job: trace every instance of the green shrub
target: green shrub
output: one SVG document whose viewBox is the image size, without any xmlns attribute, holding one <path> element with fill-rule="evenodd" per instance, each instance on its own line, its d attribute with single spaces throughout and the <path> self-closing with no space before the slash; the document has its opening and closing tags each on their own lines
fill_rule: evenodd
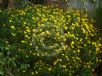
<svg viewBox="0 0 102 76">
<path fill-rule="evenodd" d="M 33 76 L 31 75 L 38 76 L 72 76 L 76 75 L 85 76 L 91 76 L 98 61 L 102 62 L 100 61 L 102 60 L 98 58 L 98 54 L 102 53 L 101 52 L 101 48 L 102 44 L 100 40 L 102 40 L 97 38 L 97 34 L 92 24 L 92 21 L 88 20 L 87 15 L 85 14 L 81 15 L 82 19 L 80 19 L 80 11 L 76 10 L 67 11 L 65 12 L 64 10 L 51 6 L 47 6 L 37 5 L 32 7 L 28 6 L 24 9 L 16 9 L 0 11 L 0 51 L 1 49 L 0 56 L 0 64 L 2 64 L 0 70 L 0 74 L 6 76 L 6 75 L 23 76 Z"/>
</svg>

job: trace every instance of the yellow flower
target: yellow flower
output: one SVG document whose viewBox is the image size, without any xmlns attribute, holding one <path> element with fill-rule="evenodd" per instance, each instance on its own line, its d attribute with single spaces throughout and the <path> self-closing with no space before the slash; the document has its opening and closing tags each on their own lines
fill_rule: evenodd
<svg viewBox="0 0 102 76">
<path fill-rule="evenodd" d="M 24 22 L 22 23 L 26 25 L 26 22 Z"/>
<path fill-rule="evenodd" d="M 66 68 L 66 65 L 62 65 L 62 68 Z"/>
<path fill-rule="evenodd" d="M 30 56 L 26 55 L 27 58 Z"/>
<path fill-rule="evenodd" d="M 96 52 L 99 53 L 100 52 L 100 48 L 98 47 L 96 47 Z"/>
<path fill-rule="evenodd" d="M 71 43 L 71 47 L 74 43 L 74 42 L 73 40 Z"/>
<path fill-rule="evenodd" d="M 30 32 L 30 29 L 25 30 L 28 32 Z"/>
<path fill-rule="evenodd" d="M 16 36 L 16 34 L 15 33 L 11 33 L 12 36 Z"/>
<path fill-rule="evenodd" d="M 33 55 L 36 55 L 36 53 L 33 53 Z"/>
<path fill-rule="evenodd" d="M 72 66 L 68 66 L 71 68 L 72 68 Z"/>
<path fill-rule="evenodd" d="M 90 65 L 88 65 L 87 68 L 90 68 Z"/>
<path fill-rule="evenodd" d="M 52 68 L 47 69 L 50 71 Z"/>
<path fill-rule="evenodd" d="M 24 69 L 23 72 L 26 72 Z"/>
<path fill-rule="evenodd" d="M 63 45 L 63 50 L 66 50 L 67 48 L 66 44 L 64 47 Z"/>
<path fill-rule="evenodd" d="M 21 43 L 25 43 L 27 41 L 22 40 Z"/>
<path fill-rule="evenodd" d="M 37 32 L 37 30 L 36 29 L 32 29 L 32 32 Z"/>
<path fill-rule="evenodd" d="M 13 57 L 13 60 L 15 60 L 15 57 Z"/>
<path fill-rule="evenodd" d="M 93 45 L 96 45 L 96 42 L 92 42 Z"/>
<path fill-rule="evenodd" d="M 34 75 L 34 72 L 31 72 L 32 75 Z"/>
<path fill-rule="evenodd" d="M 80 50 L 78 48 L 77 52 L 80 53 Z"/>
<path fill-rule="evenodd" d="M 7 43 L 8 43 L 8 41 L 4 41 Z"/>
<path fill-rule="evenodd" d="M 75 38 L 74 34 L 70 34 L 71 36 L 71 37 Z"/>
<path fill-rule="evenodd" d="M 58 34 L 57 32 L 56 36 L 60 36 L 59 32 Z"/>
<path fill-rule="evenodd" d="M 38 52 L 37 56 L 40 56 Z"/>
<path fill-rule="evenodd" d="M 11 29 L 15 29 L 15 27 L 13 26 L 11 26 Z"/>
<path fill-rule="evenodd" d="M 102 45 L 100 42 L 99 44 L 97 45 L 101 47 Z"/>
<path fill-rule="evenodd" d="M 80 60 L 80 58 L 78 57 L 75 58 L 78 60 Z"/>
<path fill-rule="evenodd" d="M 46 31 L 46 34 L 48 35 L 52 34 L 48 31 Z"/>
<path fill-rule="evenodd" d="M 32 46 L 32 43 L 30 43 L 30 46 Z"/>
<path fill-rule="evenodd" d="M 28 35 L 26 35 L 24 36 L 28 38 Z"/>
<path fill-rule="evenodd" d="M 85 29 L 83 27 L 82 29 L 83 33 L 86 33 Z"/>
<path fill-rule="evenodd" d="M 57 61 L 55 61 L 54 64 L 55 66 L 57 63 Z"/>
<path fill-rule="evenodd" d="M 12 22 L 12 20 L 9 20 L 9 22 Z"/>
<path fill-rule="evenodd" d="M 76 53 L 75 49 L 73 52 Z"/>
</svg>

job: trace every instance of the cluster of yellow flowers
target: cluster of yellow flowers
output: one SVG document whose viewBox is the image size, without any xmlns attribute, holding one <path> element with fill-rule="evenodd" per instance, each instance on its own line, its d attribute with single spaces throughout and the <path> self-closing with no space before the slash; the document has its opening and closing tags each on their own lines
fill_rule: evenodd
<svg viewBox="0 0 102 76">
<path fill-rule="evenodd" d="M 32 70 L 31 75 L 55 75 L 64 76 L 62 75 L 68 76 L 72 76 L 77 72 L 81 70 L 83 71 L 81 72 L 86 72 L 82 69 L 86 69 L 90 71 L 89 75 L 90 75 L 95 67 L 97 61 L 98 62 L 102 62 L 102 60 L 97 57 L 98 54 L 102 53 L 102 46 L 101 39 L 95 39 L 97 35 L 97 33 L 95 29 L 92 24 L 92 21 L 88 19 L 87 14 L 82 13 L 81 18 L 80 17 L 80 11 L 78 10 L 65 10 L 57 8 L 54 8 L 54 6 L 48 6 L 36 5 L 32 7 L 30 6 L 24 9 L 25 10 L 19 9 L 9 11 L 10 18 L 9 19 L 9 25 L 2 27 L 8 27 L 11 31 L 9 35 L 11 36 L 12 40 L 9 40 L 7 37 L 6 40 L 7 44 L 14 45 L 16 45 L 17 46 L 15 51 L 19 52 L 20 55 L 17 56 L 17 55 L 12 58 L 16 61 L 19 57 L 18 56 L 28 59 L 29 62 L 32 61 L 33 63 L 31 69 Z M 28 70 L 26 69 L 22 71 L 25 72 Z M 25 65 L 27 63 L 26 61 Z M 29 63 L 30 65 L 31 67 L 31 64 Z M 13 43 L 12 41 L 13 39 Z"/>
</svg>

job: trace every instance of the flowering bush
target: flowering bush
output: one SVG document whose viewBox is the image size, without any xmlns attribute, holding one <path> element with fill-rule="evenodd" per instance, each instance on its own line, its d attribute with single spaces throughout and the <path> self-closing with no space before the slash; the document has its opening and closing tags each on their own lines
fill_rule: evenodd
<svg viewBox="0 0 102 76">
<path fill-rule="evenodd" d="M 65 76 L 72 76 L 76 75 L 85 76 L 91 76 L 97 63 L 102 61 L 98 56 L 98 54 L 101 54 L 102 50 L 101 52 L 102 46 L 101 39 L 97 37 L 97 33 L 95 29 L 92 24 L 92 20 L 91 22 L 87 17 L 87 15 L 83 13 L 80 19 L 80 11 L 76 10 L 66 11 L 63 10 L 58 8 L 54 8 L 53 6 L 48 6 L 36 5 L 32 7 L 28 6 L 24 9 L 16 9 L 0 11 L 0 51 L 1 49 L 0 56 L 0 64 L 2 64 L 0 69 L 0 74 L 3 75 L 25 76 Z"/>
</svg>

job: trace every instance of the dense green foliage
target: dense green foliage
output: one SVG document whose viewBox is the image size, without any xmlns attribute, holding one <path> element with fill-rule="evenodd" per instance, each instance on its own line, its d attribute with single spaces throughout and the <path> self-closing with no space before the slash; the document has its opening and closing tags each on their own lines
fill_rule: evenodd
<svg viewBox="0 0 102 76">
<path fill-rule="evenodd" d="M 80 11 L 78 10 L 65 11 L 61 9 L 50 6 L 34 5 L 36 6 L 26 6 L 28 7 L 22 9 L 18 9 L 6 10 L 0 11 L 0 74 L 3 76 L 13 75 L 14 76 L 77 76 L 75 75 L 84 76 L 92 76 L 92 72 L 93 72 L 95 67 L 98 62 L 101 62 L 101 60 L 98 56 L 102 51 L 101 52 L 102 43 L 101 39 L 97 37 L 97 32 L 94 28 L 92 24 L 92 21 L 87 18 L 87 14 L 83 13 L 81 17 L 83 19 L 80 19 Z"/>
</svg>

